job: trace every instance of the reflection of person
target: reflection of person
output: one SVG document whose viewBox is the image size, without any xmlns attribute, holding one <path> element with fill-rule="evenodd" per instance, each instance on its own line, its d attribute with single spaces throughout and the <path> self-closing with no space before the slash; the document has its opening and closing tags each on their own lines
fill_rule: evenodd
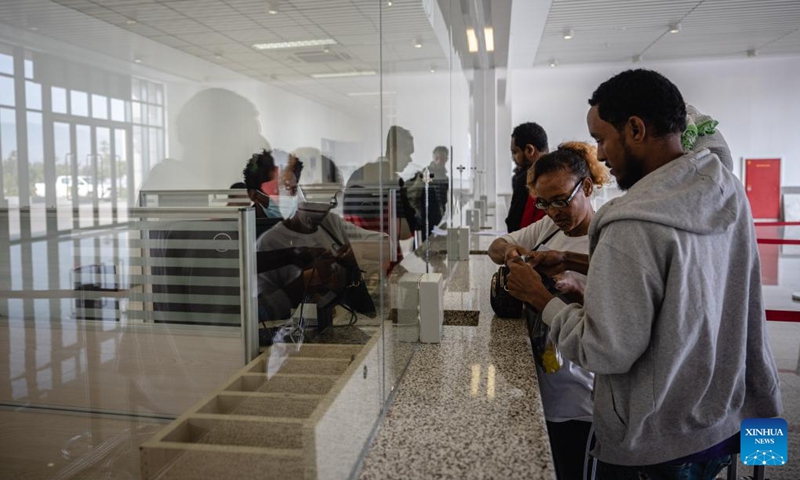
<svg viewBox="0 0 800 480">
<path fill-rule="evenodd" d="M 306 174 L 301 177 L 300 185 L 320 184 L 335 185 L 341 189 L 343 182 L 341 171 L 329 157 L 323 155 L 319 149 L 311 147 L 304 147 L 293 150 L 292 155 L 294 156 L 304 164 Z"/>
<path fill-rule="evenodd" d="M 297 186 L 304 165 L 293 154 L 280 176 L 279 181 L 282 193 L 278 202 L 285 220 L 271 228 L 258 239 L 257 250 L 261 252 L 288 249 L 287 255 L 299 250 L 303 253 L 312 252 L 314 259 L 259 273 L 259 294 L 260 318 L 273 320 L 287 318 L 292 310 L 307 298 L 315 299 L 329 293 L 338 296 L 349 283 L 349 276 L 358 269 L 355 255 L 347 240 L 355 239 L 380 241 L 380 234 L 359 228 L 342 220 L 338 215 L 329 212 L 332 205 L 318 204 L 308 204 L 300 201 L 301 193 Z"/>
<path fill-rule="evenodd" d="M 448 200 L 449 182 L 446 168 L 449 155 L 448 147 L 438 146 L 433 150 L 433 158 L 428 168 L 429 171 L 432 175 L 432 179 L 429 187 L 431 196 L 435 196 L 438 208 L 436 212 L 431 212 L 429 220 L 430 229 L 439 224 L 444 217 Z"/>
<path fill-rule="evenodd" d="M 257 109 L 249 100 L 234 92 L 218 87 L 199 92 L 186 103 L 179 113 L 176 124 L 178 139 L 183 149 L 181 160 L 166 159 L 152 167 L 143 184 L 142 190 L 224 189 L 233 182 L 239 180 L 240 160 L 264 148 L 269 149 L 268 143 L 261 135 Z"/>
<path fill-rule="evenodd" d="M 253 155 L 243 170 L 244 185 L 255 209 L 255 219 L 270 218 L 282 218 L 276 201 L 277 197 L 277 168 L 271 153 L 263 149 L 261 152 Z"/>
<path fill-rule="evenodd" d="M 599 188 L 609 180 L 608 169 L 598 161 L 593 146 L 579 142 L 569 142 L 559 146 L 556 151 L 544 155 L 533 165 L 530 185 L 537 195 L 537 206 L 547 213 L 547 217 L 531 225 L 495 240 L 489 248 L 490 257 L 497 263 L 508 263 L 511 270 L 508 287 L 512 296 L 527 302 L 528 286 L 533 269 L 516 258 L 538 248 L 544 248 L 588 254 L 589 246 L 588 229 L 594 214 L 590 198 L 595 187 Z M 587 442 L 590 434 L 592 417 L 592 393 L 593 375 L 565 358 L 560 370 L 548 374 L 537 364 L 537 374 L 557 476 L 561 480 L 582 478 Z M 577 278 L 581 283 L 585 281 L 585 275 L 575 274 L 584 278 Z M 556 282 L 556 289 L 563 282 Z"/>
<path fill-rule="evenodd" d="M 684 153 L 680 137 L 686 126 L 686 107 L 677 87 L 658 73 L 645 70 L 628 70 L 601 84 L 591 97 L 587 120 L 590 132 L 598 143 L 598 157 L 610 166 L 619 186 L 628 193 L 603 205 L 590 225 L 590 263 L 583 307 L 553 298 L 538 281 L 531 283 L 531 302 L 551 328 L 551 336 L 564 356 L 596 374 L 594 422 L 597 436 L 598 479 L 639 478 L 701 478 L 690 472 L 706 472 L 702 478 L 714 478 L 738 450 L 740 423 L 746 418 L 776 417 L 782 412 L 778 374 L 768 341 L 760 279 L 760 265 L 751 212 L 741 183 L 708 149 Z M 553 272 L 568 267 L 568 258 L 549 251 L 541 259 Z"/>
<path fill-rule="evenodd" d="M 548 141 L 546 133 L 542 127 L 535 123 L 529 122 L 516 126 L 512 133 L 511 140 L 511 147 L 512 157 L 515 164 L 514 173 L 512 177 L 512 196 L 505 222 L 509 233 L 525 227 L 543 218 L 546 214 L 535 206 L 535 199 L 527 189 L 528 170 L 538 159 L 542 155 L 548 151 Z"/>
<path fill-rule="evenodd" d="M 389 130 L 386 143 L 386 155 L 374 162 L 368 163 L 353 172 L 347 182 L 344 198 L 344 213 L 347 220 L 367 229 L 388 233 L 388 194 L 390 190 L 397 190 L 397 219 L 399 239 L 403 240 L 410 238 L 419 225 L 420 221 L 416 211 L 409 201 L 403 181 L 399 175 L 411 161 L 411 155 L 414 151 L 414 141 L 410 131 L 398 126 L 392 126 Z"/>
<path fill-rule="evenodd" d="M 248 201 L 237 198 L 235 195 L 232 194 L 228 196 L 229 200 L 226 204 L 226 206 L 233 207 L 237 207 L 241 206 L 246 207 L 252 205 Z M 231 190 L 236 190 L 247 189 L 246 182 L 234 182 L 230 187 Z"/>
</svg>

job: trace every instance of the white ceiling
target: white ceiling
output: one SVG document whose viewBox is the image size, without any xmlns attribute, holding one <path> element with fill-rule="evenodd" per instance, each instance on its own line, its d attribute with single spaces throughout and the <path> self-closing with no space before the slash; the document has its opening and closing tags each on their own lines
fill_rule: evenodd
<svg viewBox="0 0 800 480">
<path fill-rule="evenodd" d="M 547 65 L 554 59 L 560 64 L 631 61 L 637 54 L 648 60 L 676 59 L 705 57 L 746 57 L 748 50 L 755 49 L 758 55 L 800 55 L 800 0 L 637 0 L 633 1 L 605 0 L 553 0 L 535 58 L 534 65 Z M 680 22 L 681 30 L 676 34 L 668 33 L 669 25 Z M 568 40 L 563 39 L 563 30 L 573 28 L 575 38 Z"/>
<path fill-rule="evenodd" d="M 181 56 L 198 64 L 216 65 L 221 72 L 236 72 L 333 107 L 373 109 L 376 96 L 350 97 L 348 93 L 377 91 L 380 79 L 376 76 L 313 80 L 310 74 L 362 70 L 393 72 L 426 72 L 433 66 L 443 72 L 450 63 L 447 26 L 452 26 L 452 40 L 465 68 L 502 67 L 507 56 L 508 68 L 525 68 L 548 64 L 552 58 L 563 64 L 629 61 L 638 54 L 649 60 L 701 57 L 744 57 L 750 48 L 762 55 L 800 55 L 800 0 L 512 0 L 393 0 L 391 8 L 385 0 L 279 0 L 279 14 L 268 15 L 265 0 L 0 0 L 0 22 L 13 26 L 2 35 L 20 29 L 26 34 L 45 36 L 61 43 L 94 50 L 129 64 L 138 57 L 145 66 L 178 76 L 193 77 L 174 57 Z M 465 52 L 465 28 L 483 22 L 495 24 L 495 44 L 501 51 L 487 60 Z M 252 43 L 332 38 L 338 42 L 326 55 L 320 47 L 287 50 L 255 51 Z M 680 21 L 682 29 L 679 34 L 668 34 L 668 25 Z M 568 41 L 563 39 L 563 29 L 572 28 L 576 37 Z M 416 39 L 422 40 L 423 49 L 413 48 Z"/>
<path fill-rule="evenodd" d="M 412 72 L 428 72 L 432 66 L 440 70 L 449 64 L 449 54 L 440 45 L 428 15 L 436 0 L 394 0 L 390 8 L 384 0 L 286 0 L 272 1 L 279 6 L 279 14 L 269 15 L 264 0 L 0 0 L 0 21 L 16 27 L 35 28 L 36 33 L 115 56 L 131 62 L 138 57 L 144 65 L 156 65 L 156 59 L 149 58 L 137 42 L 129 42 L 127 33 L 165 45 L 214 64 L 328 105 L 341 105 L 345 103 L 374 103 L 374 97 L 346 97 L 347 93 L 378 90 L 378 76 L 329 79 L 312 79 L 311 74 L 359 71 Z M 252 48 L 254 43 L 306 40 L 332 38 L 338 43 L 329 47 L 327 53 L 320 47 L 259 51 Z M 114 35 L 106 28 L 97 28 L 96 19 L 107 25 L 125 30 L 127 35 Z M 61 15 L 64 6 L 83 15 Z M 414 42 L 422 40 L 422 48 L 415 48 Z"/>
</svg>

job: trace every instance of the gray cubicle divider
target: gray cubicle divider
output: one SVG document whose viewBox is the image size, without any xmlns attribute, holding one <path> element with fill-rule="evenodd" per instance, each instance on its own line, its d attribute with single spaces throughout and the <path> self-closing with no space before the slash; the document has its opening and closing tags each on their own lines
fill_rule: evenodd
<svg viewBox="0 0 800 480">
<path fill-rule="evenodd" d="M 181 207 L 190 208 L 223 207 L 230 206 L 237 207 L 250 205 L 250 200 L 246 189 L 200 189 L 196 190 L 140 190 L 137 205 L 142 208 L 157 207 Z"/>
<path fill-rule="evenodd" d="M 139 239 L 130 239 L 128 245 L 141 249 L 139 257 L 130 259 L 132 267 L 138 268 L 138 275 L 131 275 L 131 281 L 141 282 L 142 290 L 141 294 L 131 294 L 129 298 L 141 302 L 128 305 L 128 318 L 157 323 L 202 326 L 239 326 L 242 330 L 244 359 L 247 363 L 258 355 L 257 288 L 255 241 L 255 215 L 252 207 L 187 208 L 167 207 L 142 207 L 129 209 L 130 220 L 138 220 Z"/>
</svg>

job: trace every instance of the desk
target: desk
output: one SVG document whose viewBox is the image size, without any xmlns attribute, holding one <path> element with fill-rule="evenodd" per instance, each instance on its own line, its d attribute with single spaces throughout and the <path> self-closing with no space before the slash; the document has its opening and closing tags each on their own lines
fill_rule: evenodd
<svg viewBox="0 0 800 480">
<path fill-rule="evenodd" d="M 431 253 L 431 271 L 443 274 L 446 280 L 444 298 L 445 310 L 479 310 L 478 326 L 445 326 L 442 344 L 421 344 L 412 358 L 384 420 L 367 453 L 359 479 L 453 478 L 512 478 L 555 479 L 551 455 L 531 351 L 524 320 L 495 319 L 489 303 L 489 283 L 496 266 L 486 255 L 470 255 L 470 261 L 448 262 L 445 255 Z M 421 257 L 411 254 L 401 262 L 393 276 L 409 271 L 425 272 L 424 252 Z M 487 247 L 490 240 L 474 236 L 470 246 Z M 431 252 L 443 250 L 445 242 L 439 237 L 433 241 Z"/>
</svg>

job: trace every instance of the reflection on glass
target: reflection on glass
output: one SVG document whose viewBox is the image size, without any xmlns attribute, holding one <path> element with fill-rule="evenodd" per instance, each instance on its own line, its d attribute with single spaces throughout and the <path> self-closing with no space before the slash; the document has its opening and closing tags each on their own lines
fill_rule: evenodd
<svg viewBox="0 0 800 480">
<path fill-rule="evenodd" d="M 67 107 L 67 94 L 65 88 L 53 87 L 51 89 L 52 111 L 55 113 L 59 113 L 66 114 L 68 110 Z"/>
<path fill-rule="evenodd" d="M 42 96 L 41 85 L 30 81 L 26 81 L 26 107 L 29 109 L 42 110 Z"/>
<path fill-rule="evenodd" d="M 105 96 L 97 95 L 93 94 L 91 97 L 92 101 L 92 117 L 100 119 L 108 119 L 108 112 L 107 99 Z"/>
<path fill-rule="evenodd" d="M 220 88 L 214 88 L 201 91 L 188 100 L 179 111 L 175 127 L 182 151 L 180 158 L 163 159 L 163 129 L 151 127 L 149 142 L 156 144 L 141 148 L 150 154 L 149 165 L 155 165 L 147 174 L 142 188 L 146 190 L 161 189 L 226 189 L 233 183 L 241 180 L 242 163 L 263 148 L 270 148 L 269 143 L 261 134 L 258 109 L 251 101 L 232 91 Z M 137 122 L 134 101 L 134 122 L 141 123 L 142 115 Z M 139 141 L 134 127 L 134 142 Z M 155 109 L 160 107 L 150 106 Z"/>
<path fill-rule="evenodd" d="M 137 102 L 131 102 L 132 115 L 132 119 L 134 123 L 141 123 L 142 121 L 142 114 L 141 112 L 142 104 L 141 104 Z"/>
<path fill-rule="evenodd" d="M 0 105 L 11 106 L 15 106 L 15 100 L 14 79 L 9 77 L 4 76 L 0 76 Z"/>
<path fill-rule="evenodd" d="M 14 75 L 14 70 L 13 57 L 4 53 L 0 53 L 0 73 L 4 73 L 10 75 Z"/>
<path fill-rule="evenodd" d="M 5 108 L 0 108 L 0 156 L 2 159 L 3 165 L 4 197 L 12 197 L 18 196 L 18 175 L 16 166 L 17 158 L 17 147 L 16 117 L 14 110 Z"/>
<path fill-rule="evenodd" d="M 88 116 L 88 96 L 85 92 L 73 90 L 70 91 L 71 109 L 71 114 L 78 116 Z"/>
<path fill-rule="evenodd" d="M 155 125 L 160 126 L 162 123 L 162 110 L 160 107 L 150 106 L 148 114 L 149 116 L 149 121 L 150 125 Z"/>
<path fill-rule="evenodd" d="M 27 115 L 28 159 L 28 169 L 29 183 L 28 188 L 29 194 L 33 197 L 37 196 L 36 183 L 42 185 L 44 181 L 44 165 L 43 136 L 42 113 L 29 111 Z M 34 220 L 30 223 L 32 233 L 42 233 L 46 232 L 45 222 L 42 221 L 44 212 L 36 202 L 33 206 L 34 210 L 27 214 Z M 35 244 L 34 248 L 40 246 Z M 25 202 L 30 205 L 29 201 Z"/>
<path fill-rule="evenodd" d="M 429 189 L 439 202 L 435 218 L 427 210 L 420 173 L 427 165 L 440 183 L 447 178 L 447 155 L 433 149 L 451 144 L 447 62 L 436 42 L 428 10 L 448 1 L 411 4 L 382 13 L 381 1 L 353 7 L 352 2 L 321 2 L 322 8 L 303 13 L 322 28 L 334 18 L 357 18 L 363 27 L 356 39 L 342 35 L 329 50 L 294 48 L 276 55 L 229 51 L 213 64 L 200 57 L 179 65 L 166 65 L 173 48 L 150 42 L 143 62 L 126 70 L 132 51 L 104 67 L 105 58 L 77 44 L 64 47 L 79 54 L 68 58 L 46 48 L 62 35 L 56 18 L 41 49 L 15 45 L 13 53 L 24 57 L 24 72 L 15 71 L 10 48 L 0 47 L 0 140 L 5 198 L 14 206 L 8 216 L 16 234 L 37 234 L 29 243 L 24 237 L 6 251 L 7 267 L 0 266 L 0 280 L 28 296 L 32 281 L 39 297 L 52 288 L 57 298 L 0 300 L 0 314 L 26 320 L 10 326 L 12 374 L 4 389 L 9 398 L 39 407 L 79 408 L 81 413 L 34 415 L 20 422 L 19 431 L 38 432 L 50 421 L 57 459 L 45 459 L 47 452 L 30 455 L 43 468 L 33 475 L 94 478 L 93 471 L 79 469 L 91 459 L 118 476 L 139 477 L 139 445 L 161 427 L 150 416 L 179 416 L 242 368 L 241 306 L 237 219 L 135 217 L 139 191 L 218 189 L 214 196 L 195 195 L 185 209 L 252 206 L 259 222 L 250 244 L 288 264 L 259 273 L 270 278 L 273 289 L 261 288 L 268 342 L 280 339 L 298 342 L 272 351 L 280 361 L 248 374 L 238 393 L 257 390 L 284 393 L 292 389 L 327 396 L 366 342 L 380 340 L 381 350 L 371 355 L 367 392 L 349 407 L 357 414 L 348 427 L 369 431 L 414 348 L 398 340 L 390 319 L 388 220 L 408 226 L 395 237 L 409 238 L 397 249 L 414 250 L 410 234 L 427 219 L 435 225 L 446 207 L 448 190 Z M 28 143 L 30 176 L 35 194 L 30 227 L 18 215 L 17 136 Z M 108 47 L 121 44 L 101 18 L 81 14 L 80 6 L 69 10 L 91 39 L 107 31 Z M 272 162 L 251 185 L 242 171 L 254 152 L 272 152 Z M 400 178 L 406 187 L 394 217 L 380 207 L 389 190 L 401 191 Z M 25 85 L 27 125 L 16 126 L 15 89 Z M 120 412 L 135 419 L 130 421 L 87 419 L 85 409 Z M 348 188 L 365 190 L 368 206 L 348 204 L 341 191 Z M 390 37 L 404 37 L 420 35 L 420 50 L 406 39 L 394 46 Z M 451 115 L 468 124 L 472 114 L 467 106 Z M 264 437 L 281 449 L 283 437 L 270 431 Z M 188 4 L 174 6 L 185 16 L 195 15 Z M 231 24 L 240 28 L 253 18 L 249 13 Z M 306 348 L 316 341 L 332 343 L 316 351 Z M 45 34 L 28 31 L 16 44 Z M 293 17 L 277 15 L 289 32 Z M 275 336 L 277 326 L 288 327 L 289 336 Z M 313 374 L 298 383 L 291 373 Z M 382 42 L 387 42 L 383 66 L 379 61 Z M 244 181 L 246 186 L 230 193 L 229 186 Z M 151 19 L 137 17 L 141 32 Z M 316 73 L 332 73 L 339 77 L 311 78 Z M 243 65 L 253 68 L 248 77 L 238 68 Z M 278 83 L 266 79 L 272 73 L 282 76 Z M 340 358 L 326 358 L 331 351 L 343 352 Z M 295 414 L 300 405 L 293 399 L 289 406 Z M 431 76 L 433 62 L 443 75 Z M 456 151 L 467 157 L 463 140 Z M 380 94 L 384 80 L 393 87 Z M 350 65 L 363 75 L 350 76 Z M 221 3 L 219 9 L 238 13 Z"/>
<path fill-rule="evenodd" d="M 111 98 L 111 118 L 113 121 L 124 122 L 125 120 L 125 102 L 122 100 L 114 98 Z"/>
<path fill-rule="evenodd" d="M 141 100 L 141 87 L 140 83 L 138 79 L 134 78 L 131 82 L 131 96 L 132 100 L 136 101 Z"/>
</svg>

